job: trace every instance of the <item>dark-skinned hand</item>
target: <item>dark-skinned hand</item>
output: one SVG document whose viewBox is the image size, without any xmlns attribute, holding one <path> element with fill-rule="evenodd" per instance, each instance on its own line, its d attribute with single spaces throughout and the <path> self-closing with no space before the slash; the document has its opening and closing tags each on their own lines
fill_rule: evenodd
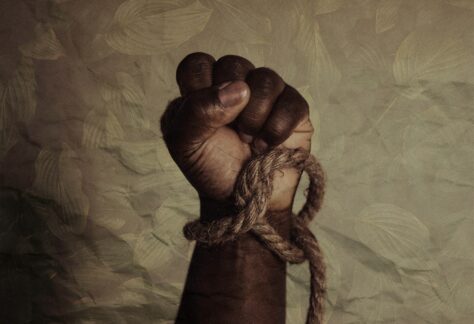
<svg viewBox="0 0 474 324">
<path fill-rule="evenodd" d="M 279 146 L 309 149 L 313 129 L 309 116 L 309 110 L 307 102 L 297 90 L 288 84 L 273 70 L 265 67 L 255 68 L 253 64 L 243 57 L 227 54 L 216 61 L 210 54 L 196 52 L 186 56 L 177 67 L 176 78 L 182 96 L 171 101 L 162 117 L 161 126 L 164 138 L 171 155 L 188 180 L 198 192 L 201 199 L 218 203 L 229 201 L 238 175 L 245 162 L 254 154 Z M 300 172 L 288 169 L 275 174 L 274 191 L 269 204 L 269 210 L 282 210 L 291 206 L 293 198 L 300 176 Z"/>
</svg>

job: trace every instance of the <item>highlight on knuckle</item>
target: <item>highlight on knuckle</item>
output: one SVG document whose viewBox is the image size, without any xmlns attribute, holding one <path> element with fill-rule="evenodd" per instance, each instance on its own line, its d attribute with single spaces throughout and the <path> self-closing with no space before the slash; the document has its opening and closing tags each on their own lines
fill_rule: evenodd
<svg viewBox="0 0 474 324">
<path fill-rule="evenodd" d="M 285 90 L 282 96 L 278 100 L 277 104 L 283 107 L 283 109 L 287 110 L 289 115 L 294 115 L 296 119 L 301 119 L 309 115 L 309 104 L 304 98 L 297 90 L 290 86 L 286 86 Z"/>
<path fill-rule="evenodd" d="M 206 53 L 200 52 L 196 52 L 188 55 L 183 59 L 179 65 L 177 70 L 177 74 L 182 76 L 187 75 L 191 76 L 196 75 L 201 75 L 211 70 L 214 60 L 212 56 Z"/>
<path fill-rule="evenodd" d="M 239 126 L 240 130 L 252 135 L 257 133 L 265 122 L 263 118 L 258 114 L 254 112 L 245 112 L 247 113 L 241 115 L 239 118 Z"/>
<path fill-rule="evenodd" d="M 270 69 L 265 67 L 261 67 L 254 70 L 250 72 L 246 80 L 248 83 L 254 97 L 259 98 L 265 98 L 269 97 L 278 93 L 283 89 L 284 83 L 280 76 L 277 73 Z"/>
<path fill-rule="evenodd" d="M 228 81 L 240 80 L 244 80 L 249 71 L 255 68 L 252 63 L 246 59 L 242 57 L 234 55 L 229 55 L 221 57 L 214 65 L 212 74 L 214 83 L 220 83 Z"/>
<path fill-rule="evenodd" d="M 215 64 L 227 70 L 243 70 L 241 69 L 246 68 L 250 65 L 254 66 L 246 59 L 242 57 L 235 55 L 225 55 L 218 59 L 217 63 Z"/>
<path fill-rule="evenodd" d="M 280 142 L 285 138 L 289 136 L 289 131 L 293 125 L 289 125 L 290 121 L 285 118 L 278 118 L 273 120 L 265 126 L 264 134 L 264 138 L 270 145 L 276 144 Z"/>
</svg>

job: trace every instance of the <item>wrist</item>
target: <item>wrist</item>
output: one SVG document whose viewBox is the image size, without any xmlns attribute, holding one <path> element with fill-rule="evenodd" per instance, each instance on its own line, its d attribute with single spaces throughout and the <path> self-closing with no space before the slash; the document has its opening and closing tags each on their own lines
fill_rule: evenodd
<svg viewBox="0 0 474 324">
<path fill-rule="evenodd" d="M 204 197 L 200 197 L 200 220 L 205 223 L 224 217 L 233 216 L 239 212 L 231 200 L 232 199 L 222 200 L 216 200 Z M 280 204 L 279 209 L 269 209 L 265 214 L 269 224 L 285 239 L 289 239 L 289 235 L 291 226 L 291 217 L 294 194 L 294 192 L 291 197 L 287 199 L 288 203 L 286 205 Z"/>
<path fill-rule="evenodd" d="M 221 244 L 210 246 L 197 242 L 191 262 L 177 317 L 176 323 L 218 324 L 223 323 L 233 324 L 246 323 L 275 324 L 284 324 L 286 307 L 286 263 L 279 258 L 250 232 L 240 234 L 235 240 Z M 236 214 L 229 214 L 234 208 L 230 202 L 215 201 L 201 198 L 201 219 L 211 219 Z M 288 239 L 290 233 L 291 215 L 290 209 L 275 211 L 267 211 L 265 215 L 270 223 L 281 236 Z"/>
</svg>

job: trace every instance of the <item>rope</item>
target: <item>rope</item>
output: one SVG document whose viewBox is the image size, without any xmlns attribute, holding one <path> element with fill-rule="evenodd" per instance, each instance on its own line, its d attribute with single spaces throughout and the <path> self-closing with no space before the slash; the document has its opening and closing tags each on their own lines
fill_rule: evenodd
<svg viewBox="0 0 474 324">
<path fill-rule="evenodd" d="M 258 155 L 249 161 L 239 174 L 234 190 L 234 203 L 239 211 L 237 215 L 228 216 L 208 223 L 203 223 L 198 220 L 191 221 L 184 226 L 183 231 L 186 238 L 208 244 L 219 244 L 236 239 L 240 234 L 250 231 L 255 235 L 273 252 L 283 261 L 293 263 L 301 263 L 308 259 L 310 271 L 310 298 L 306 324 L 323 324 L 323 307 L 326 290 L 325 281 L 325 267 L 321 250 L 317 240 L 308 227 L 308 223 L 312 220 L 321 207 L 324 194 L 324 171 L 315 157 L 305 150 L 299 149 L 276 148 L 266 153 Z M 290 242 L 281 237 L 271 225 L 266 221 L 267 203 L 273 191 L 272 181 L 275 171 L 284 168 L 295 168 L 308 174 L 310 182 L 307 192 L 307 199 L 303 207 L 298 214 L 292 214 L 292 224 Z"/>
</svg>

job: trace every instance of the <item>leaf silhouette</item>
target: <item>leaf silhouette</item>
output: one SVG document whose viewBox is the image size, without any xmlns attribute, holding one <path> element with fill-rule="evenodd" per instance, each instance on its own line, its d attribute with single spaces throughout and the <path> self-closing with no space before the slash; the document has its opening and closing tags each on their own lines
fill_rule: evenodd
<svg viewBox="0 0 474 324">
<path fill-rule="evenodd" d="M 344 4 L 344 0 L 318 0 L 319 1 L 315 1 L 314 5 L 316 15 L 320 15 L 325 14 L 333 12 L 337 10 Z"/>
<path fill-rule="evenodd" d="M 19 140 L 19 136 L 17 128 L 15 124 L 11 120 L 11 115 L 5 102 L 5 98 L 3 89 L 0 84 L 0 160 L 2 160 L 11 147 Z"/>
<path fill-rule="evenodd" d="M 457 188 L 461 185 L 467 187 L 472 186 L 474 181 L 472 174 L 473 166 L 469 161 L 469 156 L 472 146 L 472 126 L 470 122 L 462 120 L 450 121 L 438 121 L 434 123 L 428 119 L 425 123 L 406 126 L 403 135 L 403 145 L 401 153 L 395 159 L 393 164 L 390 169 L 390 174 L 395 175 L 402 167 L 410 173 L 412 177 L 419 177 L 425 175 L 434 176 L 438 182 L 448 184 L 443 190 L 449 190 L 454 184 Z M 440 117 L 431 116 L 431 118 L 444 118 Z"/>
<path fill-rule="evenodd" d="M 401 276 L 403 284 L 406 290 L 404 297 L 404 304 L 412 311 L 416 314 L 432 323 L 455 323 L 457 316 L 452 299 L 451 293 L 445 281 L 445 278 L 437 268 L 436 271 L 408 271 Z"/>
<path fill-rule="evenodd" d="M 108 267 L 103 265 L 99 260 L 95 259 L 92 264 L 92 260 L 88 260 L 88 262 L 79 267 L 73 268 L 73 275 L 75 280 L 84 292 L 84 295 L 86 295 L 92 299 L 90 303 L 95 303 L 94 300 L 98 300 L 104 292 L 107 292 L 110 287 L 115 287 L 124 281 L 119 274 L 113 271 Z M 83 307 L 89 305 L 83 301 Z"/>
<path fill-rule="evenodd" d="M 107 109 L 92 109 L 87 115 L 84 121 L 82 143 L 85 147 L 92 148 L 99 148 L 106 147 L 112 144 L 115 139 L 123 139 L 124 135 L 124 131 L 115 115 Z"/>
<path fill-rule="evenodd" d="M 307 69 L 308 77 L 315 86 L 316 90 L 316 99 L 320 100 L 329 94 L 338 83 L 341 77 L 341 73 L 335 64 L 322 39 L 317 21 L 308 19 L 305 15 L 301 15 L 298 17 L 299 26 L 299 30 L 294 42 L 296 48 L 300 50 L 308 59 Z"/>
<path fill-rule="evenodd" d="M 207 24 L 211 14 L 211 10 L 205 7 L 198 1 L 184 7 L 179 7 L 172 1 L 162 1 L 130 0 L 121 4 L 115 13 L 114 24 L 110 31 L 105 35 L 105 39 L 109 46 L 122 53 L 133 55 L 149 55 L 165 53 L 185 42 L 193 36 L 201 32 Z"/>
<path fill-rule="evenodd" d="M 41 201 L 37 200 L 33 202 L 37 210 L 45 217 L 48 225 L 54 234 L 61 237 L 70 233 L 78 234 L 82 233 L 87 223 L 87 219 L 89 212 L 89 200 L 82 191 L 82 175 L 80 170 L 74 162 L 77 157 L 74 151 L 65 144 L 63 144 L 63 148 L 60 152 L 56 152 L 46 149 L 41 150 L 35 162 L 36 177 L 30 192 L 34 195 L 47 200 Z"/>
<path fill-rule="evenodd" d="M 128 192 L 129 200 L 136 213 L 142 215 L 154 213 L 159 206 L 169 197 L 177 197 L 177 195 L 185 194 L 192 197 L 194 193 L 192 186 L 189 186 L 187 180 L 171 158 L 167 150 L 163 141 L 159 141 L 156 148 L 157 152 L 157 172 L 148 174 L 138 177 L 130 187 Z"/>
<path fill-rule="evenodd" d="M 157 170 L 158 165 L 157 160 L 157 142 L 153 140 L 149 141 L 134 141 L 134 142 L 122 140 L 116 140 L 105 149 L 113 154 L 114 154 L 123 165 L 132 171 L 143 175 L 151 173 Z"/>
<path fill-rule="evenodd" d="M 245 1 L 216 0 L 211 4 L 215 13 L 216 21 L 213 22 L 219 27 L 215 30 L 222 38 L 234 42 L 242 42 L 248 44 L 263 44 L 267 43 L 265 36 L 267 34 L 271 31 L 271 21 L 266 17 L 256 12 L 252 6 L 258 5 L 258 1 L 250 5 Z"/>
<path fill-rule="evenodd" d="M 472 301 L 474 297 L 474 262 L 471 260 L 451 258 L 445 262 L 444 272 L 453 297 L 454 305 L 458 312 L 468 317 L 472 316 L 474 312 L 472 308 Z"/>
<path fill-rule="evenodd" d="M 158 269 L 162 270 L 160 274 L 161 276 L 165 275 L 164 271 L 168 271 L 175 266 L 179 262 L 180 266 L 179 269 L 185 269 L 185 266 L 189 261 L 187 254 L 179 253 L 164 239 L 150 231 L 147 231 L 140 234 L 137 241 L 134 251 L 134 261 L 141 266 L 150 271 L 155 271 Z M 186 261 L 184 265 L 182 260 Z"/>
<path fill-rule="evenodd" d="M 402 303 L 401 296 L 403 296 L 402 286 L 398 283 L 391 281 L 387 275 L 383 272 L 375 272 L 368 268 L 364 267 L 356 263 L 352 275 L 352 285 L 344 303 L 347 310 L 355 315 L 361 323 L 381 323 L 388 322 L 396 318 L 398 313 L 403 308 Z"/>
<path fill-rule="evenodd" d="M 393 262 L 398 266 L 403 268 L 425 270 L 431 269 L 434 265 L 430 259 L 429 252 L 431 245 L 428 229 L 411 213 L 394 205 L 386 204 L 373 204 L 363 210 L 360 215 L 355 224 L 355 230 L 360 240 L 367 246 L 378 254 Z"/>
<path fill-rule="evenodd" d="M 198 214 L 197 205 L 192 196 L 181 194 L 180 196 L 180 203 L 178 204 L 172 199 L 166 199 L 154 215 L 154 234 L 160 237 L 167 242 L 170 247 L 174 250 L 174 252 L 182 256 L 187 260 L 187 256 L 190 243 L 181 234 L 181 230 L 187 221 L 196 218 Z"/>
<path fill-rule="evenodd" d="M 448 31 L 440 31 L 434 28 L 421 28 L 410 33 L 402 42 L 397 51 L 393 67 L 393 73 L 396 81 L 401 88 L 404 95 L 411 98 L 419 94 L 423 89 L 422 81 L 444 79 L 445 81 L 456 80 L 459 73 L 463 73 L 465 68 L 472 62 L 472 56 L 466 48 L 462 40 L 458 35 Z"/>
<path fill-rule="evenodd" d="M 115 75 L 116 84 L 111 84 L 103 83 L 101 89 L 100 88 L 102 97 L 106 103 L 105 108 L 114 114 L 124 128 L 128 127 L 140 129 L 148 129 L 150 126 L 150 122 L 146 114 L 145 107 L 147 101 L 144 91 L 135 79 L 129 74 L 122 72 L 117 72 Z M 116 124 L 114 127 L 118 131 Z M 110 120 L 110 122 L 115 123 L 114 121 Z"/>
<path fill-rule="evenodd" d="M 36 59 L 56 60 L 60 57 L 65 55 L 65 51 L 63 47 L 57 38 L 55 33 L 51 26 L 46 24 L 40 23 L 35 26 L 35 32 L 36 38 L 31 42 L 24 44 L 20 46 L 20 50 L 25 56 Z"/>
<path fill-rule="evenodd" d="M 442 249 L 440 257 L 442 258 L 449 259 L 455 258 L 462 259 L 471 259 L 474 263 L 474 256 L 472 252 L 472 246 L 474 246 L 474 221 L 471 216 L 471 218 L 466 218 L 458 221 L 455 226 L 450 233 L 449 237 Z"/>
<path fill-rule="evenodd" d="M 470 0 L 444 0 L 451 5 L 458 7 L 467 9 L 474 10 L 474 2 L 473 2 Z"/>
<path fill-rule="evenodd" d="M 157 320 L 157 323 L 170 323 L 176 313 L 182 288 L 177 288 L 178 283 L 162 282 L 154 283 L 152 284 L 140 277 L 136 277 L 125 282 L 119 287 L 119 290 L 123 299 L 128 301 L 125 305 L 132 305 L 136 304 L 141 305 L 145 305 L 148 307 L 153 308 L 153 313 L 149 315 L 153 316 L 153 318 Z"/>
<path fill-rule="evenodd" d="M 349 234 L 337 229 L 324 225 L 319 227 L 330 236 L 333 242 L 341 247 L 341 249 L 361 264 L 375 272 L 382 272 L 389 276 L 392 281 L 398 282 L 401 280 L 395 264 L 382 256 L 378 255 L 363 243 L 358 241 Z M 349 222 L 346 218 L 344 221 Z"/>
<path fill-rule="evenodd" d="M 265 46 L 260 45 L 256 44 L 249 44 L 245 42 L 233 42 L 236 49 L 236 54 L 244 57 L 249 59 L 256 67 L 263 66 L 265 65 Z"/>
<path fill-rule="evenodd" d="M 383 0 L 378 3 L 376 10 L 376 20 L 375 25 L 376 33 L 382 33 L 394 27 L 397 21 L 398 17 L 398 10 L 401 4 L 401 0 Z"/>
<path fill-rule="evenodd" d="M 116 271 L 122 271 L 126 270 L 130 271 L 132 264 L 133 256 L 132 249 L 129 244 L 125 241 L 115 236 L 109 235 L 104 238 L 95 240 L 89 243 L 90 248 L 100 261 L 104 263 L 112 269 Z"/>
<path fill-rule="evenodd" d="M 391 70 L 391 62 L 385 55 L 381 49 L 373 44 L 369 43 L 362 43 L 357 46 L 356 49 L 349 59 L 355 63 L 357 67 L 374 70 L 380 72 L 380 71 Z"/>
<path fill-rule="evenodd" d="M 163 99 L 174 98 L 179 96 L 179 90 L 176 86 L 175 75 L 175 65 L 170 56 L 168 55 L 155 55 L 150 58 L 151 81 L 149 81 L 153 86 L 155 90 L 150 92 L 149 94 L 154 97 L 156 101 L 161 100 L 164 106 L 166 105 L 166 101 Z"/>
<path fill-rule="evenodd" d="M 15 123 L 19 121 L 28 124 L 34 116 L 37 102 L 36 91 L 37 87 L 33 62 L 30 58 L 22 58 L 16 70 L 11 79 L 6 82 L 3 86 L 0 83 L 0 91 L 1 99 L 0 103 L 2 112 L 2 123 Z"/>
</svg>

